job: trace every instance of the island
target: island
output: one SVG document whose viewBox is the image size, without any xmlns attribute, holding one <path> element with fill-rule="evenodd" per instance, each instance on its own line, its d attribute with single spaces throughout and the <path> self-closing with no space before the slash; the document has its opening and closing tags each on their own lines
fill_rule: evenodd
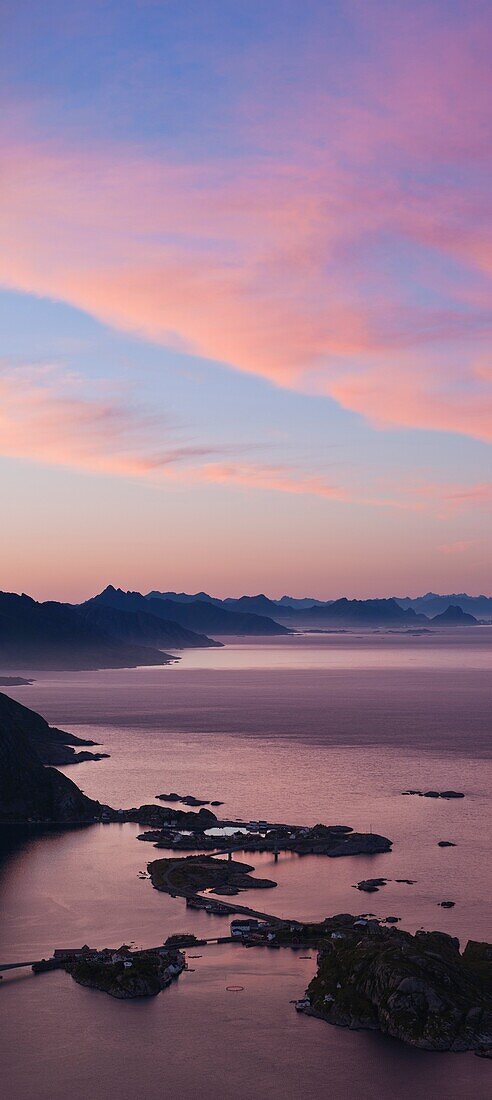
<svg viewBox="0 0 492 1100">
<path fill-rule="evenodd" d="M 268 878 L 252 878 L 251 873 L 255 869 L 251 865 L 232 860 L 215 859 L 209 856 L 191 856 L 184 858 L 176 858 L 160 859 L 149 863 L 147 867 L 153 887 L 169 893 L 178 893 L 184 895 L 195 895 L 198 891 L 208 890 L 215 895 L 237 895 L 241 890 L 274 888 L 278 883 Z"/>
<path fill-rule="evenodd" d="M 362 880 L 352 887 L 360 891 L 369 893 L 378 892 L 381 887 L 382 886 L 386 885 L 389 880 L 385 878 L 371 878 L 373 879 Z"/>
<path fill-rule="evenodd" d="M 421 797 L 439 799 L 437 798 L 446 799 L 461 799 L 465 797 L 464 793 L 452 790 L 439 791 L 435 790 L 430 790 L 424 791 L 416 789 L 410 789 L 401 793 L 404 795 L 415 795 Z"/>
<path fill-rule="evenodd" d="M 488 1051 L 492 1046 L 492 944 L 469 941 L 462 954 L 458 939 L 441 932 L 418 932 L 414 935 L 400 929 L 386 927 L 376 920 L 355 919 L 346 915 L 319 945 L 317 973 L 308 987 L 305 998 L 295 1006 L 300 1011 L 348 1028 L 378 1030 L 418 1048 L 439 1051 Z"/>
<path fill-rule="evenodd" d="M 186 965 L 185 957 L 175 944 L 168 942 L 160 947 L 132 951 L 126 944 L 117 949 L 107 948 L 100 950 L 92 949 L 87 945 L 77 949 L 57 949 L 50 960 L 41 960 L 32 966 L 34 973 L 41 973 L 48 970 L 63 969 L 80 985 L 104 992 L 117 999 L 126 999 L 156 995 L 178 977 Z"/>
<path fill-rule="evenodd" d="M 216 800 L 212 801 L 207 799 L 201 799 L 191 794 L 183 795 L 174 792 L 167 794 L 160 794 L 156 795 L 156 798 L 161 801 L 173 803 L 179 802 L 179 803 L 190 806 L 204 806 L 208 805 L 217 806 L 223 805 L 223 802 Z"/>
<path fill-rule="evenodd" d="M 235 851 L 250 852 L 271 852 L 276 856 L 282 851 L 306 855 L 310 854 L 325 855 L 332 857 L 379 854 L 391 851 L 392 843 L 390 839 L 376 833 L 357 833 L 350 826 L 317 824 L 313 826 L 280 824 L 270 823 L 265 820 L 241 822 L 228 819 L 219 820 L 210 810 L 201 809 L 198 814 L 150 805 L 129 811 L 118 811 L 120 820 L 133 820 L 156 827 L 139 835 L 138 840 L 151 842 L 158 848 L 181 850 L 230 853 Z"/>
</svg>

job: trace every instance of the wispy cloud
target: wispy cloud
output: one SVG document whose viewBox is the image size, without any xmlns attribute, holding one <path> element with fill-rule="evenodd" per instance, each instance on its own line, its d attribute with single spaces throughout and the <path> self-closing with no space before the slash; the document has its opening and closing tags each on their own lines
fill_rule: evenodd
<svg viewBox="0 0 492 1100">
<path fill-rule="evenodd" d="M 252 491 L 270 491 L 296 495 L 313 495 L 332 502 L 369 504 L 386 507 L 421 507 L 420 502 L 401 503 L 397 495 L 368 494 L 323 475 L 285 463 L 251 460 L 247 453 L 258 449 L 258 445 L 226 443 L 215 445 L 185 437 L 183 428 L 179 429 L 159 413 L 150 413 L 130 402 L 125 404 L 110 394 L 86 393 L 86 383 L 76 375 L 55 365 L 0 368 L 0 454 L 91 473 L 146 480 L 156 485 L 183 487 L 201 485 L 233 486 Z"/>
<path fill-rule="evenodd" d="M 295 464 L 250 457 L 258 447 L 228 443 L 217 445 L 187 437 L 184 432 L 161 414 L 148 412 L 131 402 L 123 403 L 110 394 L 86 393 L 86 385 L 77 375 L 55 366 L 0 368 L 0 455 L 96 474 L 144 480 L 158 487 L 232 486 L 247 492 L 270 492 L 298 496 L 314 496 L 327 503 L 429 513 L 444 519 L 459 510 L 492 503 L 492 483 L 454 484 L 424 481 L 415 485 L 404 480 L 373 478 L 344 480 L 343 471 L 338 469 L 336 477 Z M 452 543 L 457 550 L 469 543 Z"/>
<path fill-rule="evenodd" d="M 224 449 L 218 446 L 197 444 L 181 438 L 182 434 L 161 415 L 147 413 L 130 404 L 126 405 L 111 396 L 85 396 L 82 380 L 71 373 L 48 365 L 41 368 L 27 366 L 0 370 L 0 453 L 5 456 L 25 458 L 56 466 L 64 466 L 101 474 L 111 474 L 130 477 L 146 477 L 179 463 L 224 454 Z"/>
</svg>

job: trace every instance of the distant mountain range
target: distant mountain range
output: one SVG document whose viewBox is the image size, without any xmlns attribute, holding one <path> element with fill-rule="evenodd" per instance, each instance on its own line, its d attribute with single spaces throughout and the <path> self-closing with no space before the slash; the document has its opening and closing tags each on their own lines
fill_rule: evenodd
<svg viewBox="0 0 492 1100">
<path fill-rule="evenodd" d="M 120 593 L 125 597 L 133 597 L 137 595 L 139 601 L 144 599 L 151 608 L 153 614 L 162 614 L 164 618 L 173 615 L 180 624 L 195 630 L 203 630 L 210 634 L 229 635 L 283 635 L 289 632 L 285 627 L 258 608 L 258 599 L 277 610 L 276 605 L 264 597 L 244 597 L 240 600 L 232 600 L 220 601 L 200 593 L 197 598 L 187 598 L 185 594 L 174 594 L 153 592 L 144 597 L 131 593 Z"/>
<path fill-rule="evenodd" d="M 415 627 L 421 625 L 429 625 L 426 616 L 419 615 L 412 609 L 404 610 L 392 599 L 381 599 L 361 601 L 342 598 L 324 606 L 317 606 L 296 613 L 299 617 L 308 618 L 311 626 L 322 628 L 327 626 L 360 627 Z"/>
<path fill-rule="evenodd" d="M 492 621 L 492 598 L 484 596 L 472 597 L 465 594 L 443 596 L 432 593 L 413 599 L 409 597 L 367 600 L 350 600 L 345 597 L 331 601 L 300 599 L 284 596 L 278 601 L 261 594 L 221 600 L 202 592 L 194 594 L 152 591 L 147 594 L 122 590 L 110 585 L 99 594 L 79 605 L 71 605 L 50 601 L 41 603 L 24 594 L 0 593 L 0 670 L 71 669 L 113 668 L 165 664 L 175 659 L 176 651 L 189 648 L 221 646 L 220 637 L 285 636 L 291 632 L 308 630 L 449 629 L 476 625 L 478 621 Z"/>
<path fill-rule="evenodd" d="M 433 597 L 438 603 L 425 611 L 420 603 L 428 597 L 414 600 L 393 598 L 368 600 L 350 600 L 345 597 L 331 601 L 300 599 L 284 596 L 279 600 L 273 600 L 263 594 L 220 600 L 203 592 L 191 596 L 186 593 L 160 592 L 152 591 L 146 597 L 148 601 L 163 600 L 170 615 L 173 604 L 182 608 L 199 605 L 202 622 L 207 622 L 204 606 L 250 616 L 258 616 L 279 623 L 293 630 L 320 629 L 349 629 L 400 628 L 474 625 L 481 618 L 492 618 L 492 598 L 488 602 L 486 597 Z M 472 616 L 467 620 L 452 614 L 440 622 L 433 618 L 445 612 L 450 605 L 455 606 Z M 483 614 L 477 614 L 483 605 L 478 603 L 476 615 L 461 605 L 462 601 L 485 601 Z M 208 626 L 204 629 L 213 631 L 213 626 Z M 490 606 L 487 614 L 486 603 Z"/>
<path fill-rule="evenodd" d="M 0 593 L 0 669 L 72 670 L 129 667 L 166 664 L 175 659 L 163 647 L 171 647 L 176 651 L 184 648 L 216 646 L 218 643 L 205 636 L 186 629 L 174 621 L 165 622 L 158 605 L 158 617 L 154 616 L 144 597 L 140 597 L 144 611 L 124 612 L 106 605 L 101 596 L 78 607 L 54 602 L 38 603 L 26 594 Z"/>
<path fill-rule="evenodd" d="M 460 607 L 462 611 L 484 620 L 492 620 L 492 598 L 484 595 L 470 596 L 465 593 L 442 595 L 431 592 L 417 598 L 403 597 L 396 597 L 397 602 L 404 608 L 412 608 L 416 611 L 432 617 L 444 612 L 450 605 Z"/>
</svg>

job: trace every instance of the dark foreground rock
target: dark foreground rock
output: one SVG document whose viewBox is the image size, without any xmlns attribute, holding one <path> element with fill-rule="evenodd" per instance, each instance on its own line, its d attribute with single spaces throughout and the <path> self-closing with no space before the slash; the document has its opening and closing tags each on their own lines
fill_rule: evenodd
<svg viewBox="0 0 492 1100">
<path fill-rule="evenodd" d="M 0 694 L 0 822 L 13 824 L 26 823 L 54 823 L 59 824 L 88 823 L 100 819 L 104 808 L 97 802 L 86 797 L 72 781 L 53 768 L 44 766 L 37 746 L 45 731 L 53 732 L 40 716 L 14 702 L 6 696 Z"/>
<path fill-rule="evenodd" d="M 380 1030 L 415 1047 L 438 1051 L 488 1050 L 492 1045 L 492 945 L 470 941 L 461 955 L 458 940 L 439 932 L 417 932 L 415 936 L 393 927 L 385 928 L 374 921 L 358 922 L 356 927 L 346 927 L 336 932 L 321 946 L 318 956 L 318 971 L 308 988 L 305 999 L 298 1008 L 344 1027 Z"/>
</svg>

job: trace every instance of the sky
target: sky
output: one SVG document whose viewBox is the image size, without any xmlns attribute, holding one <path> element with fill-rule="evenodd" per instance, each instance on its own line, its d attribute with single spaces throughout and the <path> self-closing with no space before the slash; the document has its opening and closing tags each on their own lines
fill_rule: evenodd
<svg viewBox="0 0 492 1100">
<path fill-rule="evenodd" d="M 3 528 L 0 544 L 0 587 L 41 598 L 83 599 L 111 582 L 126 589 L 206 590 L 220 596 L 248 593 L 367 597 L 453 591 L 492 592 L 492 359 L 490 354 L 492 10 L 489 0 L 206 0 L 3 0 L 0 17 L 0 470 Z"/>
</svg>

